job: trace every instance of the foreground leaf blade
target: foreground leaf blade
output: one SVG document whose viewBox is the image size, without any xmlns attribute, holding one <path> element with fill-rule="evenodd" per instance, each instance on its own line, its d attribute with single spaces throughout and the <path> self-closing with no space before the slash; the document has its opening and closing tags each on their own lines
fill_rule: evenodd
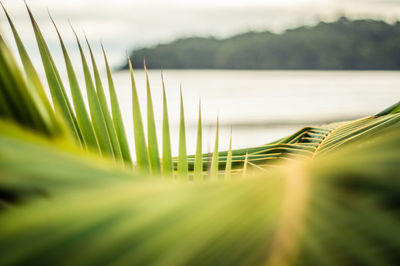
<svg viewBox="0 0 400 266">
<path fill-rule="evenodd" d="M 246 175 L 247 173 L 248 165 L 249 157 L 248 152 L 246 152 L 245 159 L 243 165 L 243 175 Z"/>
<path fill-rule="evenodd" d="M 66 47 L 57 27 L 52 18 L 51 18 L 58 35 L 63 54 L 67 72 L 75 111 L 78 124 L 81 131 L 84 143 L 88 148 L 97 152 L 101 153 L 98 141 L 91 121 L 84 102 L 80 87 Z"/>
<path fill-rule="evenodd" d="M 132 102 L 133 120 L 134 132 L 135 146 L 137 165 L 137 169 L 141 172 L 145 173 L 150 171 L 150 166 L 149 159 L 148 150 L 146 146 L 146 143 L 142 119 L 137 91 L 136 85 L 133 73 L 133 69 L 132 64 L 130 59 L 128 57 L 128 61 L 130 69 L 130 73 L 132 89 Z"/>
<path fill-rule="evenodd" d="M 161 75 L 163 91 L 163 147 L 162 168 L 163 172 L 162 170 L 163 175 L 168 176 L 172 175 L 173 173 L 173 167 L 171 149 L 170 128 L 169 124 L 169 120 L 167 102 L 165 87 L 163 75 L 162 73 Z"/>
<path fill-rule="evenodd" d="M 226 179 L 230 179 L 231 178 L 232 164 L 232 128 L 231 130 L 229 144 L 229 148 L 227 156 L 226 164 L 225 169 L 225 177 Z"/>
<path fill-rule="evenodd" d="M 132 165 L 132 160 L 129 148 L 127 137 L 125 132 L 125 128 L 122 117 L 117 96 L 112 76 L 108 61 L 103 45 L 102 46 L 102 50 L 103 52 L 106 69 L 109 88 L 110 99 L 111 103 L 112 116 L 121 150 L 122 156 L 126 164 L 130 166 Z"/>
<path fill-rule="evenodd" d="M 120 146 L 115 128 L 111 118 L 110 112 L 108 107 L 106 99 L 98 68 L 89 42 L 85 36 L 86 41 L 89 51 L 92 63 L 96 87 L 97 97 L 98 97 L 100 106 L 107 130 L 108 135 L 112 146 L 114 156 L 117 161 L 122 161 L 122 155 Z"/>
<path fill-rule="evenodd" d="M 4 265 L 24 265 L 28 262 L 39 261 L 41 265 L 108 265 L 112 263 L 120 265 L 198 265 L 264 265 L 269 262 L 273 265 L 337 265 L 337 261 L 345 261 L 340 265 L 396 265 L 398 254 L 391 251 L 398 249 L 400 236 L 397 198 L 400 186 L 400 157 L 398 153 L 400 140 L 398 128 L 391 128 L 390 134 L 372 138 L 366 143 L 350 146 L 327 158 L 318 158 L 318 163 L 309 169 L 302 163 L 290 172 L 278 170 L 252 178 L 240 178 L 235 180 L 192 184 L 187 182 L 171 182 L 160 179 L 139 180 L 123 173 L 121 169 L 89 160 L 82 151 L 62 151 L 50 141 L 37 140 L 27 136 L 26 129 L 18 133 L 9 129 L 0 132 L 0 152 L 3 156 L 1 163 L 8 168 L 0 168 L 0 187 L 8 192 L 18 189 L 16 195 L 40 187 L 41 194 L 24 194 L 26 202 L 1 212 L 0 259 Z M 27 168 L 25 162 L 48 166 L 48 157 L 59 167 L 44 167 L 44 171 L 35 167 Z M 64 169 L 72 169 L 80 175 L 76 179 Z M 41 149 L 48 156 L 44 157 L 35 156 Z"/>
<path fill-rule="evenodd" d="M 29 87 L 25 82 L 24 76 L 21 71 L 19 71 L 17 63 L 12 55 L 12 54 L 1 36 L 0 37 L 0 59 L 1 63 L 0 74 L 1 82 L 0 86 L 1 90 L 0 96 L 2 97 L 2 107 L 3 117 L 20 123 L 29 128 L 35 129 L 45 134 L 51 133 L 47 129 L 41 115 L 36 107 L 33 103 L 33 98 L 29 92 L 32 87 Z"/>
<path fill-rule="evenodd" d="M 37 43 L 42 60 L 46 75 L 56 112 L 60 112 L 66 121 L 69 125 L 73 134 L 75 134 L 76 139 L 81 143 L 84 142 L 75 116 L 72 111 L 72 109 L 66 94 L 62 81 L 47 45 L 39 28 L 30 10 L 27 5 L 27 8 L 35 35 Z"/>
<path fill-rule="evenodd" d="M 178 165 L 178 175 L 184 178 L 187 178 L 188 174 L 188 164 L 186 146 L 186 138 L 185 125 L 184 112 L 183 99 L 182 92 L 182 88 L 180 88 L 180 119 L 179 140 L 179 144 Z"/>
<path fill-rule="evenodd" d="M 104 118 L 100 104 L 93 82 L 88 65 L 87 61 L 80 43 L 78 37 L 74 31 L 81 58 L 85 80 L 87 95 L 88 99 L 91 118 L 94 129 L 103 155 L 107 156 L 114 159 L 114 154 L 113 149 Z"/>
<path fill-rule="evenodd" d="M 153 106 L 150 88 L 150 85 L 148 73 L 146 66 L 145 67 L 146 82 L 147 104 L 147 124 L 148 142 L 148 146 L 150 163 L 153 174 L 160 174 L 161 170 L 157 139 L 155 122 Z"/>
<path fill-rule="evenodd" d="M 199 110 L 197 130 L 197 134 L 196 151 L 194 169 L 194 180 L 198 180 L 202 179 L 203 173 L 203 165 L 202 156 L 203 158 L 202 151 L 202 126 L 201 107 L 201 101 L 199 101 Z"/>
<path fill-rule="evenodd" d="M 378 112 L 377 116 L 381 116 L 389 114 L 394 114 L 400 112 L 400 101 L 398 101 L 398 102 L 394 104 L 391 106 L 390 106 L 383 110 L 379 113 Z"/>
<path fill-rule="evenodd" d="M 58 119 L 56 117 L 53 109 L 48 99 L 41 81 L 40 80 L 36 70 L 28 54 L 12 21 L 10 17 L 3 4 L 0 2 L 5 13 L 10 26 L 13 33 L 14 39 L 17 45 L 18 50 L 27 78 L 35 88 L 34 90 L 29 90 L 32 96 L 33 103 L 38 109 L 40 115 L 44 121 L 48 131 L 54 134 L 59 134 L 61 130 Z"/>
<path fill-rule="evenodd" d="M 219 165 L 218 162 L 218 158 L 219 134 L 219 118 L 217 118 L 216 130 L 216 134 L 215 141 L 214 150 L 212 158 L 211 167 L 211 177 L 213 178 L 217 178 L 218 176 L 218 169 Z"/>
</svg>

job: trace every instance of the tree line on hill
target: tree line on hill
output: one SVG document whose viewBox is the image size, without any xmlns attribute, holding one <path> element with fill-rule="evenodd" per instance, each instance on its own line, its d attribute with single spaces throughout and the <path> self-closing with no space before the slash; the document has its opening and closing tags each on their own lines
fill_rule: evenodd
<svg viewBox="0 0 400 266">
<path fill-rule="evenodd" d="M 143 61 L 145 57 L 147 68 L 182 69 L 285 69 L 338 70 L 400 70 L 400 22 L 393 24 L 388 24 L 382 21 L 366 20 L 352 20 L 342 17 L 336 21 L 331 23 L 322 22 L 312 27 L 303 26 L 295 29 L 288 30 L 281 34 L 276 34 L 269 32 L 249 32 L 224 39 L 194 37 L 176 40 L 170 43 L 155 46 L 132 51 L 130 55 L 135 68 L 143 68 Z M 126 63 L 121 69 L 129 68 Z"/>
</svg>

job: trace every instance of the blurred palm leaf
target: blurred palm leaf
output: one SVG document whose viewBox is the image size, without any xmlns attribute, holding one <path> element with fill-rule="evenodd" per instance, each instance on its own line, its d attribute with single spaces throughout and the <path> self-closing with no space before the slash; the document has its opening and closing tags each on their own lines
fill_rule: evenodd
<svg viewBox="0 0 400 266">
<path fill-rule="evenodd" d="M 2 124 L 5 129 L 0 136 L 0 152 L 6 156 L 2 160 L 0 188 L 10 195 L 17 192 L 21 195 L 36 198 L 18 208 L 7 205 L 0 216 L 0 260 L 3 264 L 14 265 L 37 264 L 41 265 L 68 264 L 81 265 L 114 263 L 120 265 L 259 265 L 267 263 L 273 265 L 396 265 L 398 258 L 400 219 L 398 214 L 400 185 L 399 127 L 395 127 L 376 137 L 369 137 L 369 142 L 361 141 L 323 157 L 317 158 L 311 164 L 307 161 L 285 162 L 284 166 L 268 173 L 258 173 L 256 177 L 214 182 L 202 182 L 195 185 L 185 182 L 179 183 L 158 179 L 129 178 L 129 174 L 110 164 L 106 165 L 92 162 L 87 154 L 75 149 L 61 147 L 42 138 L 34 136 L 12 125 Z M 39 150 L 53 159 L 49 162 L 46 158 L 33 156 Z M 382 156 L 369 156 L 378 152 Z M 64 171 L 73 168 L 74 172 Z"/>
<path fill-rule="evenodd" d="M 36 115 L 38 120 L 40 116 L 46 123 L 49 131 L 56 135 L 59 130 L 58 123 L 57 119 L 53 113 L 53 109 L 47 97 L 43 86 L 27 52 L 11 19 L 5 8 L 1 2 L 0 3 L 5 13 L 8 21 L 12 30 L 17 46 L 24 69 L 28 80 L 32 85 L 32 86 L 36 88 L 28 91 L 32 94 L 32 99 L 37 108 L 38 112 L 40 112 L 40 115 Z M 36 111 L 32 110 L 30 111 L 33 113 Z M 6 103 L 1 105 L 6 106 Z M 29 105 L 28 108 L 32 105 Z"/>
<path fill-rule="evenodd" d="M 52 20 L 57 32 L 62 50 L 66 66 L 73 102 L 76 112 L 77 122 L 81 130 L 83 139 L 85 146 L 94 150 L 100 153 L 100 149 L 98 141 L 87 111 L 85 105 L 79 84 L 67 50 L 65 46 L 62 38 L 54 21 Z"/>
<path fill-rule="evenodd" d="M 261 167 L 268 167 L 281 160 L 292 160 L 300 158 L 314 158 L 338 149 L 347 144 L 355 141 L 363 137 L 380 133 L 384 129 L 396 124 L 400 122 L 400 110 L 396 110 L 396 107 L 400 107 L 400 102 L 391 108 L 393 109 L 392 113 L 384 115 L 377 115 L 355 120 L 311 127 L 305 127 L 292 135 L 272 143 L 257 147 L 235 150 L 232 151 L 232 162 L 233 168 L 240 169 L 243 165 L 247 151 L 248 153 L 248 161 L 250 165 Z M 219 152 L 219 170 L 225 169 L 228 152 Z M 194 162 L 194 156 L 188 156 L 189 160 L 189 169 L 192 169 Z M 207 161 L 211 154 L 203 154 L 203 160 Z"/>
<path fill-rule="evenodd" d="M 71 105 L 66 95 L 65 89 L 59 73 L 57 69 L 56 65 L 50 53 L 49 49 L 39 28 L 29 8 L 27 8 L 34 32 L 42 60 L 43 65 L 46 75 L 49 87 L 55 108 L 56 112 L 57 112 L 64 117 L 76 139 L 82 144 L 83 138 L 78 124 L 74 113 L 73 113 Z M 27 73 L 28 75 L 31 73 Z"/>
<path fill-rule="evenodd" d="M 146 143 L 136 86 L 131 68 L 137 171 L 114 163 L 122 158 L 129 164 L 126 136 L 121 133 L 123 125 L 110 70 L 106 61 L 111 100 L 112 120 L 95 61 L 91 53 L 96 89 L 85 56 L 78 40 L 88 93 L 91 121 L 89 119 L 67 51 L 63 48 L 75 110 L 71 107 L 54 62 L 32 15 L 29 11 L 53 99 L 55 112 L 51 107 L 35 70 L 11 21 L 8 17 L 24 68 L 20 70 L 4 39 L 0 39 L 0 265 L 275 265 L 397 265 L 399 260 L 400 238 L 400 102 L 373 116 L 356 120 L 303 128 L 290 136 L 263 146 L 236 150 L 218 153 L 218 125 L 214 155 L 201 153 L 201 116 L 199 112 L 198 145 L 196 155 L 187 156 L 183 101 L 181 97 L 179 156 L 171 161 L 169 127 L 165 91 L 163 117 L 163 173 L 171 174 L 173 162 L 183 180 L 162 179 L 158 176 L 150 176 L 151 164 L 154 174 L 154 161 L 159 160 L 155 135 L 154 116 L 149 116 L 149 150 Z M 211 156 L 213 176 L 224 170 L 227 178 L 212 182 L 188 182 L 187 178 L 195 169 L 196 180 L 202 170 L 207 170 Z M 94 149 L 82 150 L 82 146 L 96 146 L 87 136 L 90 125 L 86 129 L 83 121 L 91 124 L 103 156 Z M 152 114 L 150 87 L 148 83 L 148 107 Z"/>
</svg>

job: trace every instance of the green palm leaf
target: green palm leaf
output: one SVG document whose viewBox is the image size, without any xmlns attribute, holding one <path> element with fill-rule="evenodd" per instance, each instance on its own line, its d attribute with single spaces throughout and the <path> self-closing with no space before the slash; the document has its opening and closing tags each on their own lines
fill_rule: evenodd
<svg viewBox="0 0 400 266">
<path fill-rule="evenodd" d="M 146 146 L 146 142 L 145 137 L 140 108 L 139 101 L 137 93 L 136 85 L 133 73 L 133 70 L 131 61 L 128 57 L 132 87 L 132 102 L 133 118 L 134 134 L 136 155 L 137 165 L 138 170 L 143 173 L 150 172 L 150 167 L 148 150 Z"/>
<path fill-rule="evenodd" d="M 163 91 L 163 152 L 162 163 L 163 175 L 167 176 L 171 176 L 173 173 L 173 168 L 171 150 L 171 144 L 170 133 L 169 120 L 167 102 L 163 75 L 161 72 L 161 76 Z"/>
<path fill-rule="evenodd" d="M 197 133 L 196 152 L 194 166 L 194 179 L 196 180 L 200 180 L 203 176 L 203 169 L 202 150 L 202 127 L 201 108 L 201 102 L 199 99 L 199 113 L 198 118 Z"/>
<path fill-rule="evenodd" d="M 400 112 L 400 101 L 387 108 L 378 113 L 377 116 L 381 116 L 389 114 L 394 114 Z"/>
<path fill-rule="evenodd" d="M 230 179 L 231 178 L 232 164 L 232 128 L 231 128 L 229 144 L 229 148 L 226 161 L 225 172 L 225 177 L 226 179 Z"/>
<path fill-rule="evenodd" d="M 121 113 L 117 96 L 111 72 L 105 51 L 102 44 L 102 49 L 107 73 L 107 77 L 108 81 L 110 98 L 111 103 L 112 117 L 115 128 L 120 146 L 122 156 L 125 162 L 128 166 L 132 166 L 132 160 L 129 148 L 128 142 L 125 131 L 125 127 L 123 122 Z"/>
<path fill-rule="evenodd" d="M 122 161 L 122 155 L 120 146 L 115 128 L 110 113 L 108 105 L 106 100 L 104 91 L 98 68 L 88 39 L 87 39 L 85 35 L 85 39 L 90 53 L 96 86 L 96 90 L 104 120 L 107 128 L 107 132 L 113 149 L 113 153 L 116 160 Z"/>
<path fill-rule="evenodd" d="M 273 265 L 397 265 L 399 260 L 400 236 L 399 196 L 400 192 L 400 115 L 398 103 L 373 116 L 325 125 L 306 127 L 289 136 L 259 147 L 232 150 L 232 132 L 228 151 L 218 152 L 218 121 L 214 154 L 201 154 L 201 113 L 199 108 L 199 122 L 196 155 L 187 156 L 185 125 L 182 90 L 180 96 L 179 156 L 173 160 L 183 180 L 162 179 L 158 177 L 148 178 L 151 170 L 131 61 L 132 99 L 138 172 L 116 163 L 113 156 L 100 156 L 95 152 L 83 149 L 69 137 L 72 132 L 79 141 L 78 129 L 85 144 L 85 134 L 80 125 L 83 114 L 77 114 L 76 128 L 58 72 L 34 19 L 30 14 L 47 76 L 54 98 L 64 104 L 65 111 L 54 101 L 56 112 L 47 106 L 48 100 L 43 93 L 43 87 L 19 37 L 10 20 L 25 72 L 20 70 L 10 50 L 1 36 L 0 44 L 0 265 Z M 103 153 L 110 155 L 114 153 L 102 107 L 107 107 L 97 67 L 91 54 L 98 89 L 97 93 L 82 49 L 77 39 L 83 65 L 93 127 Z M 172 166 L 168 116 L 164 83 L 163 85 L 163 173 L 172 173 Z M 76 112 L 86 111 L 68 54 L 59 35 L 67 67 Z M 213 182 L 188 182 L 188 172 L 194 168 L 195 178 L 211 160 L 213 177 L 224 168 L 226 178 Z M 105 57 L 109 84 L 114 126 L 123 125 L 109 67 Z M 154 144 L 155 126 L 149 85 L 147 85 L 148 100 L 151 113 L 149 121 L 153 123 L 154 135 L 149 135 L 149 145 Z M 117 145 L 124 155 L 121 142 Z M 115 138 L 121 139 L 117 129 Z M 232 173 L 238 178 L 228 178 Z"/>
<path fill-rule="evenodd" d="M 90 112 L 92 123 L 103 155 L 108 156 L 114 159 L 113 147 L 110 138 L 104 116 L 98 96 L 96 92 L 86 58 L 77 35 L 75 31 L 74 31 L 81 58 L 83 68 L 86 87 L 87 94 L 88 98 Z"/>
<path fill-rule="evenodd" d="M 219 169 L 218 160 L 218 151 L 219 133 L 219 118 L 217 118 L 216 129 L 216 134 L 215 141 L 214 150 L 212 158 L 211 167 L 211 177 L 216 178 L 218 177 L 218 167 Z"/>
<path fill-rule="evenodd" d="M 188 174 L 188 164 L 186 148 L 186 140 L 185 125 L 184 112 L 183 99 L 182 92 L 182 88 L 180 88 L 180 116 L 179 137 L 179 146 L 178 163 L 177 167 L 179 176 L 186 178 Z"/>
<path fill-rule="evenodd" d="M 87 111 L 76 75 L 73 67 L 67 50 L 65 46 L 62 38 L 52 18 L 51 19 L 58 35 L 63 54 L 66 66 L 71 92 L 77 120 L 77 122 L 82 133 L 83 143 L 89 148 L 95 151 L 100 153 L 100 149 L 98 141 Z"/>
<path fill-rule="evenodd" d="M 24 82 L 24 78 L 22 74 L 18 69 L 16 61 L 10 56 L 11 52 L 6 45 L 3 39 L 0 37 L 0 59 L 2 67 L 0 70 L 2 94 L 4 98 L 2 107 L 4 111 L 3 112 L 7 114 L 7 118 L 17 121 L 26 126 L 48 134 L 49 132 L 45 126 L 45 121 L 43 121 L 37 106 L 33 104 L 33 98 L 29 90 L 28 85 Z"/>
<path fill-rule="evenodd" d="M 179 183 L 158 179 L 151 180 L 131 179 L 112 164 L 105 165 L 90 161 L 82 151 L 66 149 L 60 154 L 60 148 L 40 137 L 28 136 L 26 131 L 10 125 L 2 124 L 7 130 L 0 132 L 0 150 L 8 159 L 2 161 L 1 173 L 7 173 L 6 178 L 0 180 L 0 187 L 4 190 L 27 196 L 27 191 L 32 191 L 35 200 L 24 199 L 29 202 L 22 207 L 9 209 L 1 214 L 0 259 L 3 264 L 24 264 L 34 261 L 42 265 L 52 265 L 62 263 L 78 265 L 115 263 L 119 265 L 140 264 L 190 265 L 194 264 L 209 265 L 305 265 L 338 264 L 346 265 L 363 264 L 395 264 L 397 254 L 389 251 L 399 248 L 399 221 L 392 201 L 399 191 L 400 157 L 398 153 L 400 141 L 399 127 L 395 127 L 384 134 L 370 137 L 370 141 L 355 144 L 323 157 L 317 157 L 311 167 L 308 162 L 288 163 L 285 171 L 277 170 L 252 178 L 241 178 L 228 181 L 191 183 L 183 182 Z M 44 150 L 58 167 L 53 168 L 32 166 L 47 164 L 47 158 L 34 156 L 37 150 Z M 73 179 L 74 174 L 59 170 L 68 168 L 76 170 L 79 176 Z M 373 157 L 367 155 L 379 151 L 384 151 L 383 156 Z M 34 194 L 34 187 L 40 187 L 43 192 Z M 16 151 L 21 157 L 17 159 L 10 155 Z M 25 179 L 25 175 L 33 175 L 33 179 Z M 17 167 L 29 163 L 30 167 Z M 22 216 L 30 219 L 21 222 Z M 33 174 L 40 169 L 42 174 Z M 379 252 L 370 252 L 379 247 Z M 226 257 L 227 249 L 231 255 Z"/>
<path fill-rule="evenodd" d="M 20 56 L 27 78 L 35 89 L 29 91 L 32 97 L 33 102 L 36 107 L 39 114 L 34 116 L 36 117 L 40 116 L 44 120 L 43 122 L 47 128 L 46 130 L 53 134 L 59 134 L 60 129 L 59 120 L 55 117 L 53 109 L 46 95 L 45 91 L 37 73 L 28 54 L 12 21 L 10 17 L 3 4 L 0 2 L 5 13 L 13 34 Z M 29 110 L 33 115 L 34 111 Z M 2 106 L 6 106 L 5 102 Z M 26 106 L 29 108 L 31 105 Z"/>
<path fill-rule="evenodd" d="M 150 85 L 148 73 L 145 63 L 144 64 L 145 68 L 146 80 L 147 105 L 147 126 L 148 140 L 148 144 L 149 156 L 152 173 L 157 175 L 161 173 L 161 168 L 159 155 L 157 138 L 153 106 L 150 88 Z"/>
<path fill-rule="evenodd" d="M 83 140 L 76 118 L 73 112 L 65 91 L 63 84 L 53 59 L 51 55 L 47 45 L 39 28 L 29 8 L 27 8 L 29 15 L 35 35 L 37 43 L 42 60 L 43 65 L 46 75 L 52 98 L 55 106 L 56 112 L 60 113 L 65 120 L 66 120 L 75 136 L 78 141 L 82 142 Z"/>
<path fill-rule="evenodd" d="M 267 168 L 274 165 L 282 160 L 289 160 L 305 158 L 314 158 L 336 150 L 350 143 L 374 134 L 378 134 L 385 129 L 397 124 L 400 120 L 400 113 L 395 113 L 379 116 L 373 116 L 351 121 L 342 122 L 324 125 L 319 127 L 307 127 L 300 130 L 294 134 L 288 137 L 275 142 L 258 147 L 234 150 L 232 152 L 232 165 L 233 169 L 238 169 L 242 168 L 246 157 L 246 152 L 249 164 Z M 226 166 L 228 152 L 224 151 L 219 153 L 219 168 Z M 191 163 L 194 156 L 189 156 L 189 169 L 193 164 Z M 209 154 L 204 154 L 203 157 L 206 161 Z"/>
</svg>

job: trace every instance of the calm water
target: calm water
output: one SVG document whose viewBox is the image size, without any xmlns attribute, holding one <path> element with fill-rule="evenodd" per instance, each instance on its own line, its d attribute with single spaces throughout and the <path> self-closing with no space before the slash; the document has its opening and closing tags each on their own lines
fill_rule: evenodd
<svg viewBox="0 0 400 266">
<path fill-rule="evenodd" d="M 228 146 L 230 127 L 233 127 L 233 144 L 235 148 L 260 145 L 292 133 L 303 126 L 311 124 L 319 124 L 329 121 L 336 121 L 374 114 L 396 102 L 400 99 L 400 72 L 364 71 L 239 71 L 214 70 L 164 70 L 164 75 L 168 99 L 173 149 L 176 154 L 178 143 L 179 106 L 179 84 L 182 83 L 187 131 L 188 152 L 193 153 L 195 149 L 196 127 L 198 112 L 198 103 L 201 96 L 203 123 L 209 126 L 204 129 L 204 151 L 212 150 L 214 140 L 216 119 L 218 114 L 221 123 L 220 140 L 220 148 L 225 150 Z M 127 131 L 133 147 L 133 134 L 131 112 L 131 95 L 129 73 L 125 72 L 115 73 L 114 77 Z M 161 132 L 162 106 L 162 92 L 160 71 L 152 69 L 149 73 L 158 128 Z M 142 115 L 145 116 L 145 77 L 143 71 L 135 71 L 135 77 L 142 105 Z"/>
</svg>

